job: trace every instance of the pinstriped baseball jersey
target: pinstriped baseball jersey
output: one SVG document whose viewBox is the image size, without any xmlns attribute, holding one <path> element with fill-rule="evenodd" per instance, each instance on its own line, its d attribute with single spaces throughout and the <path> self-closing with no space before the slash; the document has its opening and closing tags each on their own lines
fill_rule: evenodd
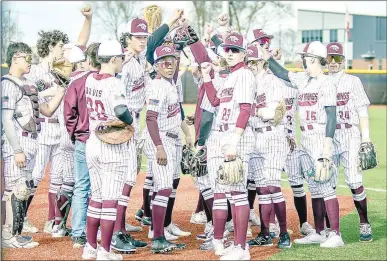
<svg viewBox="0 0 387 261">
<path fill-rule="evenodd" d="M 55 81 L 55 77 L 51 74 L 50 69 L 47 64 L 41 63 L 37 65 L 31 65 L 30 73 L 25 74 L 25 78 L 34 83 L 35 83 L 38 88 L 42 88 L 44 89 L 52 87 Z M 41 132 L 39 136 L 39 143 L 48 145 L 55 144 L 59 144 L 60 131 L 60 127 L 58 123 L 48 123 L 49 117 L 45 117 L 45 116 L 41 114 L 40 117 L 45 119 L 45 121 L 41 123 Z M 39 103 L 49 102 L 53 98 L 49 97 L 39 98 Z M 51 118 L 58 118 L 59 113 L 57 109 L 54 113 Z"/>
<path fill-rule="evenodd" d="M 157 122 L 160 132 L 172 132 L 179 135 L 180 131 L 181 122 L 181 118 L 178 89 L 175 85 L 162 78 L 160 79 L 155 79 L 151 81 L 149 88 L 147 88 L 146 93 L 147 110 L 156 111 L 158 114 Z"/>
<path fill-rule="evenodd" d="M 125 93 L 128 100 L 127 106 L 130 111 L 140 112 L 144 106 L 145 100 L 145 89 L 149 84 L 150 79 L 148 75 L 145 70 L 146 66 L 146 58 L 144 54 L 140 54 L 137 59 L 133 57 L 127 63 L 122 66 L 122 71 L 119 75 L 122 83 L 124 84 L 126 92 Z"/>
<path fill-rule="evenodd" d="M 233 131 L 235 127 L 240 111 L 240 104 L 243 103 L 253 104 L 253 97 L 256 83 L 255 82 L 255 78 L 252 72 L 245 68 L 241 68 L 229 74 L 223 86 L 220 88 L 218 97 L 220 98 L 219 112 L 216 119 L 216 127 L 219 128 L 227 124 L 229 131 Z"/>
<path fill-rule="evenodd" d="M 220 89 L 224 84 L 227 79 L 227 77 L 221 76 L 217 73 L 215 73 L 215 76 L 212 82 L 217 92 L 217 95 L 219 95 L 219 91 Z M 213 107 L 210 102 L 207 95 L 204 95 L 200 108 L 212 113 L 214 113 L 218 111 L 218 107 Z M 215 121 L 214 122 L 215 124 Z"/>
<path fill-rule="evenodd" d="M 259 128 L 267 126 L 274 125 L 269 121 L 264 121 L 258 117 L 258 110 L 266 107 L 271 103 L 275 102 L 279 103 L 283 98 L 283 83 L 276 77 L 272 74 L 268 74 L 264 69 L 258 74 L 257 74 L 255 78 L 256 80 L 256 84 L 254 96 L 254 100 L 252 105 L 250 121 L 250 125 L 254 128 Z"/>
<path fill-rule="evenodd" d="M 285 133 L 289 135 L 288 130 L 290 130 L 293 137 L 295 135 L 296 129 L 296 115 L 297 107 L 298 89 L 290 87 L 286 84 L 283 88 L 283 90 L 284 100 L 286 105 L 285 124 Z"/>
<path fill-rule="evenodd" d="M 90 134 L 93 135 L 97 126 L 102 122 L 115 120 L 119 119 L 115 116 L 114 109 L 117 105 L 126 105 L 129 103 L 125 97 L 125 88 L 123 84 L 120 80 L 115 77 L 110 75 L 104 74 L 93 73 L 88 76 L 86 80 L 85 87 L 86 94 L 87 106 L 89 113 L 90 130 Z"/>
<path fill-rule="evenodd" d="M 345 123 L 356 125 L 359 124 L 359 116 L 357 112 L 357 108 L 364 106 L 369 106 L 370 102 L 366 94 L 363 86 L 360 79 L 356 76 L 351 75 L 347 74 L 343 71 L 338 72 L 340 73 L 334 74 L 330 74 L 337 87 L 337 122 L 338 124 Z"/>
<path fill-rule="evenodd" d="M 182 103 L 184 102 L 183 89 L 183 85 L 181 79 L 182 78 L 178 78 L 176 84 L 178 94 L 179 102 Z"/>
<path fill-rule="evenodd" d="M 327 116 L 325 110 L 325 106 L 336 106 L 336 87 L 330 77 L 322 74 L 315 78 L 310 77 L 306 72 L 298 72 L 300 73 L 289 72 L 289 78 L 292 84 L 298 87 L 299 91 L 298 100 L 299 116 L 300 124 L 302 125 L 315 123 L 324 124 L 327 122 Z"/>
</svg>

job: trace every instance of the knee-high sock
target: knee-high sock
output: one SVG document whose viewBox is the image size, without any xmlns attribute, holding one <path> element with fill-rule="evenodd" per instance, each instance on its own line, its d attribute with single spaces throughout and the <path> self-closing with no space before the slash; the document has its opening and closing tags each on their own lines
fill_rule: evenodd
<svg viewBox="0 0 387 261">
<path fill-rule="evenodd" d="M 199 190 L 199 195 L 197 205 L 195 212 L 196 213 L 198 213 L 204 210 L 204 199 L 200 191 Z"/>
<path fill-rule="evenodd" d="M 304 190 L 302 183 L 301 185 L 293 186 L 291 186 L 293 191 L 294 199 L 294 204 L 298 214 L 300 226 L 302 226 L 303 223 L 307 222 L 307 207 L 306 194 Z"/>
<path fill-rule="evenodd" d="M 242 248 L 245 249 L 247 231 L 248 227 L 250 207 L 249 206 L 248 197 L 247 193 L 237 192 L 231 192 L 232 199 L 233 199 L 235 215 L 236 222 L 234 222 L 235 230 L 237 232 L 236 236 L 234 231 L 234 235 L 235 237 L 234 241 L 234 245 L 241 245 Z"/>
<path fill-rule="evenodd" d="M 48 217 L 47 219 L 48 221 L 56 219 L 55 218 L 55 208 L 57 193 L 58 190 L 61 186 L 61 184 L 57 184 L 53 183 L 50 182 L 49 188 L 48 199 Z"/>
<path fill-rule="evenodd" d="M 173 180 L 173 189 L 171 194 L 169 198 L 168 205 L 165 217 L 164 226 L 165 227 L 169 226 L 172 222 L 172 215 L 175 201 L 177 189 L 179 184 L 180 179 L 177 179 Z"/>
<path fill-rule="evenodd" d="M 248 198 L 249 205 L 250 209 L 254 209 L 254 204 L 256 196 L 256 188 L 255 181 L 253 180 L 247 180 Z"/>
<path fill-rule="evenodd" d="M 282 192 L 280 187 L 268 186 L 269 190 L 271 194 L 271 198 L 274 206 L 275 214 L 277 217 L 280 228 L 280 233 L 284 233 L 287 232 L 287 227 L 286 206 L 285 199 Z"/>
<path fill-rule="evenodd" d="M 150 190 L 152 189 L 153 185 L 153 177 L 146 177 L 143 189 L 143 203 L 142 208 L 144 212 L 144 216 L 147 217 L 151 217 L 150 203 L 149 198 Z"/>
<path fill-rule="evenodd" d="M 269 188 L 267 187 L 257 187 L 258 198 L 259 206 L 259 211 L 261 222 L 261 231 L 264 236 L 268 236 L 269 234 L 269 221 L 272 204 Z"/>
<path fill-rule="evenodd" d="M 237 219 L 236 215 L 235 204 L 233 196 L 232 197 L 231 193 L 226 193 L 226 197 L 228 201 L 228 205 L 229 203 L 232 218 L 234 230 L 234 244 L 236 244 L 237 235 L 238 235 Z M 228 220 L 227 222 L 229 222 Z"/>
<path fill-rule="evenodd" d="M 275 212 L 273 200 L 271 204 L 271 209 L 269 219 L 269 223 L 275 224 L 275 218 L 276 214 Z"/>
<path fill-rule="evenodd" d="M 101 245 L 105 250 L 109 252 L 110 250 L 111 241 L 113 233 L 115 221 L 117 216 L 117 209 L 118 201 L 114 200 L 103 200 L 102 203 L 101 219 L 100 223 L 101 229 Z"/>
<path fill-rule="evenodd" d="M 98 229 L 100 225 L 101 214 L 102 210 L 102 202 L 94 201 L 96 200 L 90 199 L 87 211 L 87 216 L 86 221 L 87 219 L 86 226 L 87 226 L 86 231 L 87 241 L 92 247 L 96 249 L 97 247 L 97 237 Z"/>
<path fill-rule="evenodd" d="M 166 189 L 164 190 L 160 190 L 156 195 L 153 201 L 152 208 L 152 223 L 154 236 L 153 237 L 154 239 L 159 238 L 159 237 L 164 235 L 164 225 L 166 213 L 167 208 L 169 199 L 172 192 L 172 189 Z"/>
<path fill-rule="evenodd" d="M 324 224 L 325 210 L 325 206 L 324 199 L 322 198 L 312 198 L 312 205 L 314 220 L 316 232 L 319 233 L 323 230 L 324 230 Z"/>
<path fill-rule="evenodd" d="M 213 213 L 212 214 L 213 218 L 214 234 L 214 238 L 217 239 L 223 239 L 223 236 L 226 222 L 227 218 L 227 202 L 226 195 L 223 193 L 214 193 Z"/>
<path fill-rule="evenodd" d="M 367 204 L 366 193 L 363 186 L 358 187 L 360 188 L 355 189 L 351 189 L 353 196 L 354 203 L 359 215 L 360 221 L 361 224 L 365 223 L 369 223 L 368 218 Z"/>
<path fill-rule="evenodd" d="M 205 204 L 204 205 L 204 209 L 206 213 L 207 218 L 207 222 L 213 221 L 212 220 L 212 211 L 214 198 L 214 194 L 212 189 L 210 188 L 203 190 L 202 193 L 204 200 Z"/>
<path fill-rule="evenodd" d="M 339 233 L 340 232 L 339 219 L 339 204 L 335 194 L 335 197 L 333 198 L 331 197 L 327 199 L 325 197 L 324 200 L 325 204 L 326 212 L 328 216 L 331 227 L 331 230 L 333 230 Z"/>
<path fill-rule="evenodd" d="M 150 207 L 152 211 L 152 218 L 153 220 L 153 203 L 155 198 L 157 194 L 157 192 L 153 192 L 152 195 L 151 199 L 151 203 Z M 151 230 L 153 231 L 153 222 L 152 220 L 151 226 Z M 167 197 L 169 197 L 171 193 L 169 193 L 169 196 Z M 165 220 L 165 216 L 164 214 L 164 218 Z"/>
<path fill-rule="evenodd" d="M 123 190 L 120 198 L 119 199 L 117 206 L 117 217 L 114 226 L 114 232 L 121 231 L 119 230 L 125 231 L 126 211 L 128 204 L 132 188 L 133 187 L 128 184 L 124 184 Z"/>
<path fill-rule="evenodd" d="M 67 183 L 63 183 L 61 187 L 59 188 L 57 194 L 60 190 L 61 192 L 59 198 L 58 196 L 56 197 L 55 206 L 55 225 L 59 225 L 60 223 L 63 219 L 66 213 L 66 208 L 63 204 L 71 204 L 71 202 L 64 194 L 65 192 L 68 196 L 72 197 L 75 182 L 65 182 Z M 64 207 L 62 210 L 60 208 Z"/>
</svg>

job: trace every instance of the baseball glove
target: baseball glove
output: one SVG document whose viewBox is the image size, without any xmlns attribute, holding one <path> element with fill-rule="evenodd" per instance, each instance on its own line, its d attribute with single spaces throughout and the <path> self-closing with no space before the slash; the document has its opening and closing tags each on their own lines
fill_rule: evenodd
<svg viewBox="0 0 387 261">
<path fill-rule="evenodd" d="M 377 156 L 374 144 L 371 142 L 364 142 L 360 144 L 360 149 L 358 154 L 359 160 L 358 159 L 359 165 L 359 169 L 363 171 L 366 170 L 374 168 L 378 166 Z"/>
<path fill-rule="evenodd" d="M 329 181 L 332 177 L 334 173 L 334 168 L 331 160 L 326 158 L 319 158 L 316 163 L 315 168 L 313 179 L 317 182 L 320 183 L 325 183 Z"/>
<path fill-rule="evenodd" d="M 200 149 L 195 153 L 191 162 L 192 170 L 191 169 L 191 174 L 193 178 L 200 177 L 204 176 L 208 174 L 207 165 L 207 149 L 208 148 L 204 147 Z"/>
<path fill-rule="evenodd" d="M 276 127 L 281 122 L 283 118 L 286 113 L 286 105 L 284 101 L 282 99 L 276 108 L 274 117 L 273 122 Z"/>
<path fill-rule="evenodd" d="M 162 12 L 161 7 L 160 7 L 156 5 L 148 5 L 144 10 L 144 16 L 146 21 L 148 25 L 148 29 L 149 33 L 153 33 L 156 29 L 160 27 L 162 20 Z"/>
<path fill-rule="evenodd" d="M 59 85 L 64 86 L 62 87 L 67 87 L 69 83 L 70 79 L 70 75 L 72 71 L 72 65 L 68 60 L 64 59 L 60 59 L 60 60 L 55 61 L 53 65 L 53 69 L 51 71 L 52 75 L 57 79 Z"/>
<path fill-rule="evenodd" d="M 95 133 L 98 138 L 102 141 L 109 144 L 116 144 L 114 145 L 121 144 L 127 142 L 131 139 L 134 134 L 135 130 L 134 129 L 131 125 L 128 125 L 123 122 L 119 120 L 112 120 L 114 121 L 100 123 L 96 128 Z"/>
<path fill-rule="evenodd" d="M 217 181 L 219 184 L 226 185 L 234 185 L 239 184 L 244 182 L 244 169 L 242 160 L 238 157 L 231 161 L 224 161 L 222 165 L 219 168 L 217 174 L 218 174 Z"/>
<path fill-rule="evenodd" d="M 182 159 L 180 165 L 181 163 L 181 169 L 183 174 L 191 174 L 191 163 L 194 156 L 194 152 L 190 149 L 186 146 L 188 145 L 183 145 Z"/>
<path fill-rule="evenodd" d="M 182 24 L 179 28 L 177 28 L 174 36 L 173 41 L 175 45 L 175 49 L 178 50 L 182 50 L 187 46 L 196 43 L 199 39 L 199 38 L 196 33 L 190 25 L 186 24 Z"/>
</svg>

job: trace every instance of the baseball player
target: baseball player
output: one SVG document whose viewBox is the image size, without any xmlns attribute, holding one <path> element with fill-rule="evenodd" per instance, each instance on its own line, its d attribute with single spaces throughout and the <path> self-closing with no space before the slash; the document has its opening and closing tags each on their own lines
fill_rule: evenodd
<svg viewBox="0 0 387 261">
<path fill-rule="evenodd" d="M 35 188 L 32 176 L 32 171 L 35 165 L 35 159 L 38 146 L 37 138 L 41 128 L 39 117 L 39 112 L 48 117 L 54 114 L 60 103 L 64 94 L 64 89 L 54 83 L 50 89 L 38 94 L 36 86 L 33 82 L 28 81 L 24 76 L 31 70 L 32 51 L 30 47 L 24 43 L 19 42 L 10 44 L 7 50 L 7 63 L 10 68 L 9 73 L 1 78 L 2 87 L 2 122 L 4 130 L 2 137 L 3 144 L 2 149 L 2 154 L 4 162 L 4 174 L 5 188 L 2 201 L 5 201 L 6 211 L 5 223 L 2 228 L 2 246 L 8 248 L 33 248 L 40 244 L 33 241 L 31 236 L 20 236 L 25 223 L 25 216 L 33 196 L 33 192 Z M 50 96 L 51 100 L 48 102 L 43 101 L 44 97 Z"/>
<path fill-rule="evenodd" d="M 33 171 L 34 186 L 37 187 L 42 179 L 47 163 L 50 162 L 50 177 L 51 177 L 53 173 L 54 179 L 50 178 L 50 183 L 48 198 L 49 208 L 47 222 L 45 223 L 44 232 L 51 233 L 54 224 L 55 210 L 55 204 L 57 192 L 61 185 L 61 178 L 54 178 L 60 176 L 54 174 L 55 167 L 59 165 L 60 157 L 59 143 L 60 139 L 60 130 L 58 118 L 58 112 L 55 112 L 50 118 L 43 115 L 40 117 L 41 125 L 41 132 L 38 138 L 38 148 L 36 160 L 36 164 Z M 41 63 L 36 65 L 32 65 L 29 73 L 25 75 L 26 79 L 36 84 L 39 90 L 44 90 L 54 86 L 56 79 L 51 73 L 52 65 L 54 61 L 63 58 L 64 51 L 63 46 L 68 43 L 68 39 L 67 35 L 57 30 L 45 32 L 41 31 L 39 34 L 39 39 L 37 44 L 38 54 L 41 58 Z M 30 230 L 34 231 L 37 228 L 31 227 Z M 49 101 L 51 98 L 45 98 L 45 101 Z"/>
<path fill-rule="evenodd" d="M 343 54 L 343 46 L 339 43 L 329 43 L 327 47 L 329 74 L 336 83 L 337 89 L 337 122 L 334 143 L 334 161 L 337 168 L 342 163 L 344 167 L 345 182 L 351 190 L 353 197 L 360 219 L 360 242 L 368 242 L 372 241 L 372 232 L 367 213 L 367 204 L 366 193 L 362 181 L 362 175 L 357 168 L 357 158 L 361 142 L 371 142 L 369 132 L 369 126 L 368 107 L 370 103 L 363 86 L 359 78 L 355 76 L 347 74 L 343 70 L 345 58 Z M 338 178 L 336 174 L 336 184 Z"/>
<path fill-rule="evenodd" d="M 273 123 L 276 108 L 283 99 L 283 85 L 281 81 L 272 74 L 268 73 L 265 67 L 265 62 L 262 53 L 256 46 L 252 46 L 247 49 L 247 56 L 249 69 L 254 73 L 257 85 L 254 96 L 254 101 L 250 121 L 255 137 L 255 143 L 254 150 L 250 156 L 249 169 L 252 173 L 251 175 L 254 179 L 259 199 L 260 214 L 262 222 L 261 227 L 261 231 L 256 238 L 247 242 L 251 246 L 263 246 L 272 245 L 272 240 L 269 234 L 269 223 L 270 213 L 273 207 L 278 218 L 280 227 L 279 240 L 277 246 L 279 248 L 290 248 L 291 244 L 289 235 L 287 231 L 286 212 L 286 204 L 281 189 L 281 177 L 282 171 L 285 161 L 285 157 L 288 152 L 288 147 L 285 136 L 283 122 Z"/>
<path fill-rule="evenodd" d="M 121 81 L 114 76 L 121 71 L 124 55 L 122 51 L 122 47 L 118 41 L 112 40 L 108 40 L 101 43 L 98 49 L 98 58 L 101 63 L 101 70 L 97 73 L 90 74 L 87 78 L 85 84 L 87 106 L 89 113 L 89 122 L 90 136 L 86 143 L 86 158 L 89 169 L 91 185 L 91 198 L 89 204 L 87 215 L 87 243 L 84 249 L 82 257 L 84 259 L 97 258 L 97 260 L 122 260 L 122 256 L 114 253 L 110 251 L 111 248 L 125 252 L 135 252 L 136 248 L 131 244 L 120 234 L 112 241 L 112 237 L 117 213 L 117 207 L 129 169 L 134 170 L 132 179 L 135 180 L 136 176 L 135 169 L 136 169 L 135 160 L 130 160 L 129 155 L 135 155 L 135 143 L 133 137 L 127 142 L 120 144 L 111 144 L 103 142 L 96 136 L 95 131 L 100 124 L 108 124 L 110 121 L 119 119 L 128 125 L 132 124 L 133 118 L 127 107 L 128 102 L 125 96 L 125 88 Z M 97 248 L 97 234 L 99 225 L 101 228 L 101 246 Z"/>
<path fill-rule="evenodd" d="M 289 72 L 277 63 L 266 50 L 262 49 L 264 54 L 264 59 L 269 61 L 269 68 L 277 77 L 290 82 L 299 89 L 298 104 L 300 118 L 301 138 L 301 144 L 303 151 L 301 158 L 303 173 L 308 183 L 309 189 L 312 195 L 312 207 L 314 215 L 316 232 L 310 234 L 304 238 L 295 240 L 295 243 L 304 244 L 319 243 L 321 247 L 327 247 L 331 248 L 343 246 L 344 243 L 341 237 L 339 225 L 339 206 L 335 191 L 333 187 L 331 176 L 332 170 L 329 163 L 333 153 L 333 138 L 336 127 L 336 88 L 329 76 L 324 75 L 322 67 L 326 65 L 326 60 L 327 54 L 326 47 L 319 42 L 315 41 L 307 44 L 301 54 L 305 71 L 306 72 L 298 73 Z M 324 231 L 324 223 L 325 209 L 331 224 L 331 231 Z M 324 167 L 326 171 L 321 171 Z"/>
<path fill-rule="evenodd" d="M 210 76 L 211 65 L 207 64 L 202 64 L 202 72 L 206 93 L 210 101 L 213 106 L 219 106 L 219 112 L 216 119 L 216 127 L 219 132 L 214 132 L 214 139 L 219 140 L 219 145 L 216 149 L 216 159 L 214 166 L 209 167 L 209 172 L 216 171 L 222 164 L 223 160 L 234 160 L 238 154 L 244 164 L 244 180 L 243 184 L 237 184 L 223 185 L 216 183 L 215 187 L 213 211 L 214 235 L 213 245 L 216 255 L 223 255 L 222 259 L 227 260 L 233 260 L 250 259 L 249 249 L 246 243 L 246 236 L 249 218 L 249 206 L 246 188 L 249 156 L 254 139 L 254 136 L 251 128 L 248 124 L 255 85 L 255 79 L 253 73 L 244 67 L 244 62 L 246 46 L 245 38 L 238 33 L 232 33 L 227 36 L 223 45 L 226 56 L 227 62 L 230 67 L 230 72 L 224 84 L 219 91 L 219 99 Z M 230 200 L 234 226 L 234 244 L 225 249 L 222 241 L 227 215 L 227 203 L 226 194 L 230 193 Z M 212 174 L 215 178 L 217 174 L 212 173 Z"/>
</svg>

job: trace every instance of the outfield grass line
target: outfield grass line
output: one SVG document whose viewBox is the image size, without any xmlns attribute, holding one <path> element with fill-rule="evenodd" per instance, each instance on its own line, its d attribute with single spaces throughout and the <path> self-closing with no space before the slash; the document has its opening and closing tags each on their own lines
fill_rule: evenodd
<svg viewBox="0 0 387 261">
<path fill-rule="evenodd" d="M 382 192 L 386 193 L 387 191 L 387 190 L 382 189 L 372 188 L 365 187 L 365 189 L 371 191 Z M 339 185 L 336 187 L 344 188 L 348 188 L 348 186 L 344 185 Z M 288 179 L 280 179 L 283 181 L 288 181 Z"/>
</svg>

